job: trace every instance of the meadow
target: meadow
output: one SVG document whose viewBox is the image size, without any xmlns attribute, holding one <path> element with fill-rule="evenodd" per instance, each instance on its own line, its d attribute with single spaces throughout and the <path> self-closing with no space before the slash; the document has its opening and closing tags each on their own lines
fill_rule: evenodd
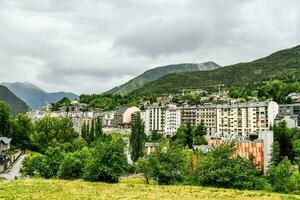
<svg viewBox="0 0 300 200">
<path fill-rule="evenodd" d="M 197 199 L 211 199 L 216 200 L 220 199 L 224 200 L 231 199 L 247 200 L 254 199 L 262 200 L 271 199 L 300 199 L 300 196 L 259 191 L 244 191 L 228 189 L 222 189 L 202 187 L 192 186 L 169 186 L 145 185 L 141 179 L 135 178 L 137 179 L 126 179 L 117 184 L 97 183 L 78 181 L 70 181 L 50 179 L 49 180 L 41 179 L 24 179 L 9 181 L 0 180 L 0 199 L 9 200 L 19 199 L 24 200 L 48 200 L 56 199 L 60 200 L 83 199 L 101 199 L 105 200 L 126 199 L 150 199 L 148 200 L 160 199 L 173 200 L 178 199 L 182 200 Z"/>
</svg>

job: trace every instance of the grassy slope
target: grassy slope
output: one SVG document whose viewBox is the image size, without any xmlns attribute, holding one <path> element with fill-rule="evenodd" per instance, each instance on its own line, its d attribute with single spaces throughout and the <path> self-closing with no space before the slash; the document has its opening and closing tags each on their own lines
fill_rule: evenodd
<svg viewBox="0 0 300 200">
<path fill-rule="evenodd" d="M 124 199 L 165 199 L 169 200 L 182 199 L 215 199 L 213 200 L 221 199 L 223 200 L 232 199 L 244 200 L 249 199 L 300 199 L 300 196 L 292 195 L 288 195 L 258 191 L 244 191 L 225 189 L 208 188 L 192 186 L 168 186 L 146 185 L 140 184 L 135 181 L 133 183 L 127 182 L 118 184 L 92 183 L 80 181 L 45 180 L 41 179 L 33 179 L 29 180 L 5 181 L 0 181 L 0 199 L 29 199 L 27 200 L 59 199 L 63 200 L 68 199 L 103 199 L 107 200 Z"/>
<path fill-rule="evenodd" d="M 132 92 L 135 95 L 142 95 L 174 93 L 178 92 L 183 89 L 190 89 L 203 88 L 201 89 L 217 88 L 217 84 L 225 84 L 225 86 L 232 86 L 253 85 L 256 83 L 261 83 L 265 81 L 275 80 L 292 81 L 300 81 L 300 46 L 295 46 L 297 47 L 276 52 L 264 58 L 251 62 L 232 65 L 210 71 L 186 72 L 171 74 L 165 76 L 155 81 L 148 83 L 143 87 Z"/>
</svg>

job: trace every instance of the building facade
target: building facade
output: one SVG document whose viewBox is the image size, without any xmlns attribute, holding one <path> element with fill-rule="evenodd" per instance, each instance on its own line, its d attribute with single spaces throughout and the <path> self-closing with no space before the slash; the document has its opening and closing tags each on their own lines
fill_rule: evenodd
<svg viewBox="0 0 300 200">
<path fill-rule="evenodd" d="M 216 128 L 218 134 L 227 135 L 227 134 L 232 135 L 237 134 L 235 135 L 240 135 L 245 136 L 251 134 L 257 134 L 262 131 L 268 131 L 274 124 L 275 119 L 278 113 L 279 105 L 275 102 L 253 102 L 255 103 L 243 104 L 225 105 L 221 105 L 217 106 L 217 124 Z"/>
<path fill-rule="evenodd" d="M 208 137 L 209 136 L 213 136 L 217 132 L 216 128 L 217 118 L 217 110 L 215 106 L 209 105 L 207 106 L 203 106 L 197 107 L 196 112 L 196 125 L 199 125 L 202 121 L 206 129 Z"/>
<path fill-rule="evenodd" d="M 171 137 L 175 135 L 178 128 L 180 127 L 181 123 L 181 110 L 176 108 L 177 107 L 172 107 L 174 108 L 170 108 L 166 109 L 165 116 L 165 129 L 164 131 L 167 137 Z"/>
<path fill-rule="evenodd" d="M 271 161 L 271 156 L 273 141 L 273 131 L 262 131 L 264 132 L 259 132 L 258 137 L 257 139 L 253 140 L 246 139 L 243 137 L 239 138 L 241 139 L 235 138 L 212 138 L 212 139 L 208 141 L 208 145 L 214 147 L 234 141 L 236 144 L 236 151 L 233 156 L 239 156 L 243 158 L 248 159 L 253 156 L 253 160 L 254 164 L 256 164 L 258 169 L 262 170 L 265 172 L 267 172 L 269 166 Z"/>
<path fill-rule="evenodd" d="M 182 107 L 181 110 L 181 124 L 192 124 L 190 125 L 194 127 L 196 126 L 197 118 L 197 107 Z"/>
<path fill-rule="evenodd" d="M 284 105 L 279 105 L 279 113 L 277 118 L 279 119 L 283 119 L 285 116 L 289 116 L 293 118 L 293 119 L 297 121 L 297 124 L 296 122 L 295 127 L 290 127 L 292 128 L 299 127 L 300 125 L 300 104 L 282 104 Z"/>
</svg>

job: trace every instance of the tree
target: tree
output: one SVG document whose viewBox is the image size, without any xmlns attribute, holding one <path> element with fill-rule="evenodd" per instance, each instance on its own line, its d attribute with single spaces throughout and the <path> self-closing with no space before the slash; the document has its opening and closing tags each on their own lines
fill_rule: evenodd
<svg viewBox="0 0 300 200">
<path fill-rule="evenodd" d="M 69 142 L 71 143 L 78 138 L 78 133 L 75 132 L 73 126 L 71 119 L 67 118 L 57 118 L 45 117 L 35 123 L 35 131 L 33 135 L 33 140 L 38 149 L 42 152 L 49 146 L 53 146 L 57 144 L 58 143 L 65 143 Z"/>
<path fill-rule="evenodd" d="M 244 159 L 240 157 L 232 157 L 236 149 L 235 145 L 232 143 L 230 144 L 223 144 L 216 148 L 205 156 L 199 158 L 194 171 L 193 178 L 195 183 L 200 185 L 207 186 L 223 187 L 227 188 L 250 189 L 261 189 L 265 186 L 266 182 L 262 177 L 260 172 L 256 168 L 253 163 L 252 159 Z"/>
<path fill-rule="evenodd" d="M 143 157 L 144 153 L 145 143 L 146 139 L 146 135 L 144 131 L 144 124 L 141 118 L 140 113 L 138 113 L 137 116 L 136 120 L 132 123 L 131 128 L 130 142 L 131 150 L 131 157 L 134 162 L 135 162 L 141 157 Z"/>
<path fill-rule="evenodd" d="M 12 143 L 13 146 L 17 148 L 26 149 L 32 148 L 31 147 L 31 143 L 30 138 L 34 131 L 34 128 L 30 118 L 28 118 L 28 116 L 24 114 L 18 114 L 16 118 L 12 118 L 10 124 L 11 122 L 10 131 L 10 137 L 13 138 Z"/>
<path fill-rule="evenodd" d="M 87 136 L 88 130 L 87 132 L 88 129 L 87 124 L 88 123 L 84 122 L 81 129 L 81 136 L 86 142 L 87 140 Z"/>
<path fill-rule="evenodd" d="M 8 136 L 9 132 L 9 127 L 10 111 L 9 106 L 5 103 L 1 101 L 0 102 L 0 136 Z"/>
<path fill-rule="evenodd" d="M 114 141 L 99 141 L 99 140 L 95 142 L 94 147 L 90 150 L 92 156 L 88 159 L 84 169 L 83 179 L 90 181 L 92 181 L 118 182 L 119 178 L 127 167 L 127 159 L 124 153 L 124 143 L 122 140 Z"/>
<path fill-rule="evenodd" d="M 163 137 L 162 134 L 158 133 L 158 131 L 157 130 L 153 130 L 151 133 L 151 141 L 153 142 L 157 142 L 161 140 L 162 140 Z"/>
<path fill-rule="evenodd" d="M 69 118 L 60 118 L 56 120 L 56 140 L 60 143 L 72 142 L 76 139 L 77 139 L 79 135 L 75 132 L 72 120 Z"/>
<path fill-rule="evenodd" d="M 197 126 L 194 130 L 194 136 L 193 134 L 194 139 L 192 140 L 194 140 L 194 144 L 197 145 L 203 145 L 207 144 L 207 142 L 205 138 L 205 136 L 207 132 L 206 133 L 206 128 L 204 124 L 203 119 L 199 125 L 197 125 Z"/>
<path fill-rule="evenodd" d="M 88 136 L 88 141 L 87 141 L 90 145 L 95 139 L 95 121 L 96 120 L 92 119 L 91 124 L 90 131 L 89 129 Z"/>
<path fill-rule="evenodd" d="M 137 162 L 137 171 L 141 173 L 143 173 L 143 175 L 146 181 L 146 184 L 149 184 L 149 180 L 151 176 L 150 173 L 151 175 L 151 166 L 149 160 L 150 159 L 144 158 L 140 158 Z"/>
<path fill-rule="evenodd" d="M 268 171 L 268 179 L 270 183 L 273 187 L 274 191 L 279 192 L 284 192 L 288 193 L 289 192 L 298 191 L 300 188 L 300 176 L 298 168 L 295 168 L 288 159 L 286 156 L 282 161 L 282 162 L 277 165 L 271 165 L 270 169 Z"/>
<path fill-rule="evenodd" d="M 150 178 L 155 180 L 160 184 L 164 185 L 169 184 L 183 180 L 186 176 L 188 172 L 189 161 L 189 156 L 187 152 L 181 148 L 175 145 L 168 147 L 166 144 L 161 146 L 157 146 L 155 152 L 154 152 L 138 162 L 138 168 L 142 173 L 143 171 L 146 182 Z"/>
<path fill-rule="evenodd" d="M 102 125 L 102 120 L 99 116 L 96 120 L 95 129 L 95 136 L 97 139 L 102 138 L 103 134 Z"/>
<path fill-rule="evenodd" d="M 275 164 L 279 164 L 284 158 L 284 157 L 288 157 L 289 160 L 293 162 L 294 159 L 293 142 L 295 136 L 289 128 L 287 128 L 286 122 L 279 122 L 277 126 L 276 124 L 273 129 L 274 133 L 274 147 L 276 148 L 273 148 L 273 154 L 277 155 L 277 160 Z M 280 151 L 278 152 L 274 152 L 275 150 Z"/>
<path fill-rule="evenodd" d="M 194 136 L 193 138 L 194 133 L 193 129 L 190 123 L 186 124 L 184 124 L 180 126 L 176 133 L 176 134 L 172 139 L 174 143 L 184 146 L 188 146 L 188 148 L 192 149 L 193 147 Z"/>
<path fill-rule="evenodd" d="M 61 163 L 59 168 L 58 175 L 59 178 L 68 179 L 78 179 L 82 177 L 84 171 L 84 167 L 87 161 L 91 156 L 91 155 L 88 148 L 86 147 L 78 151 L 77 151 L 73 153 L 69 153 L 64 156 L 64 158 Z"/>
</svg>

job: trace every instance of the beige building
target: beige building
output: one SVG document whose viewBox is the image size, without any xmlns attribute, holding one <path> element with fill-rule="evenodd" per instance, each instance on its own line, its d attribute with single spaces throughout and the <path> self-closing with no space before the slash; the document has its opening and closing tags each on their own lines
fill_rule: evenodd
<svg viewBox="0 0 300 200">
<path fill-rule="evenodd" d="M 115 127 L 119 127 L 130 126 L 131 122 L 132 116 L 133 113 L 141 111 L 140 110 L 140 109 L 136 107 L 128 107 L 130 108 L 124 107 L 126 108 L 120 108 L 115 112 L 113 121 L 112 122 L 113 126 Z"/>
<path fill-rule="evenodd" d="M 245 104 L 225 105 L 221 105 L 217 106 L 217 124 L 216 128 L 218 134 L 226 135 L 228 134 L 241 135 L 246 136 L 244 135 L 256 133 L 263 131 L 268 131 L 274 125 L 274 121 L 278 113 L 279 107 L 276 102 L 255 102 L 253 103 Z"/>
<path fill-rule="evenodd" d="M 194 127 L 196 126 L 197 116 L 197 107 L 185 107 L 181 108 L 181 124 L 190 124 Z"/>
<path fill-rule="evenodd" d="M 211 136 L 215 134 L 217 130 L 216 131 L 217 123 L 217 111 L 216 107 L 212 105 L 207 105 L 209 106 L 203 106 L 197 107 L 196 114 L 196 125 L 200 124 L 202 120 L 206 128 L 208 136 Z"/>
</svg>

